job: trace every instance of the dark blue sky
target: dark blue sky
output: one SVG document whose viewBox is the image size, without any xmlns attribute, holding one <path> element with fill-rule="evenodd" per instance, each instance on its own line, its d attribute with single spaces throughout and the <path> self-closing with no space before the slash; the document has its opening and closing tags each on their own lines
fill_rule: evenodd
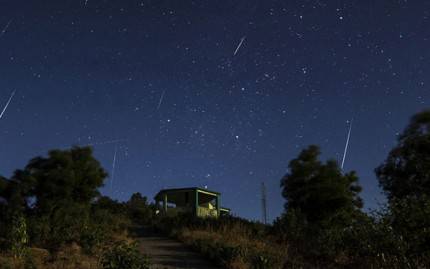
<svg viewBox="0 0 430 269">
<path fill-rule="evenodd" d="M 173 187 L 206 186 L 223 194 L 223 205 L 232 208 L 236 215 L 254 219 L 261 219 L 260 185 L 263 180 L 268 188 L 269 218 L 273 219 L 281 213 L 283 205 L 279 184 L 281 178 L 287 171 L 289 161 L 310 143 L 322 146 L 323 157 L 341 160 L 350 119 L 355 118 L 345 170 L 357 170 L 362 186 L 366 209 L 384 201 L 372 170 L 382 162 L 412 114 L 429 107 L 430 93 L 430 1 L 373 1 L 366 0 L 344 1 L 287 1 L 255 0 L 221 1 L 179 1 L 151 0 L 147 1 L 65 0 L 46 1 L 0 0 L 0 74 L 0 109 L 4 106 L 12 92 L 17 92 L 0 122 L 0 174 L 10 176 L 14 169 L 22 168 L 30 158 L 46 153 L 50 149 L 95 143 L 95 155 L 111 175 L 114 155 L 117 146 L 114 182 L 108 181 L 102 192 L 122 201 L 138 190 L 151 198 L 161 188 Z M 243 43 L 234 55 L 242 38 Z"/>
</svg>

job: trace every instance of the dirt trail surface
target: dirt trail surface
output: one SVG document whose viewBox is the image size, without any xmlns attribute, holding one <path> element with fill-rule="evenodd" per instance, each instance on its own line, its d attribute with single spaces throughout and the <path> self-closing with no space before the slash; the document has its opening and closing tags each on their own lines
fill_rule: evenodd
<svg viewBox="0 0 430 269">
<path fill-rule="evenodd" d="M 189 249 L 187 246 L 177 241 L 165 237 L 157 236 L 144 236 L 139 239 L 141 251 L 149 256 L 153 265 L 151 269 L 171 269 L 175 268 L 202 269 L 219 269 L 220 267 L 215 266 L 210 262 L 198 254 Z"/>
</svg>

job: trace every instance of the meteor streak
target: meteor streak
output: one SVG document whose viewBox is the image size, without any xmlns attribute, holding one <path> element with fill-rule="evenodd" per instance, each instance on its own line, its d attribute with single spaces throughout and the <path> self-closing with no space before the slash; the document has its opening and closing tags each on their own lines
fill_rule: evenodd
<svg viewBox="0 0 430 269">
<path fill-rule="evenodd" d="M 353 120 L 351 120 L 348 133 L 347 139 L 346 143 L 343 157 L 341 167 L 342 171 L 343 170 L 346 157 L 349 145 L 351 135 Z"/>
<path fill-rule="evenodd" d="M 3 29 L 0 33 L 0 38 L 6 33 L 10 25 L 13 20 L 10 20 Z"/>
<path fill-rule="evenodd" d="M 129 140 L 125 139 L 115 139 L 117 140 L 112 140 L 99 142 L 89 143 L 91 144 L 86 144 L 86 146 L 94 146 L 98 145 L 115 144 L 121 142 L 126 142 Z"/>
<path fill-rule="evenodd" d="M 115 147 L 114 157 L 113 158 L 112 168 L 112 172 L 111 183 L 110 188 L 112 191 L 115 175 L 116 160 L 117 158 L 117 144 Z"/>
<path fill-rule="evenodd" d="M 15 94 L 16 90 L 14 90 L 11 95 L 8 101 L 2 111 L 0 115 L 0 119 L 2 118 L 6 111 L 13 98 Z"/>
<path fill-rule="evenodd" d="M 162 95 L 161 95 L 157 109 L 158 110 L 159 110 L 161 106 L 164 99 L 164 96 L 166 91 L 163 91 Z"/>
<path fill-rule="evenodd" d="M 235 56 L 238 52 L 246 38 L 246 36 L 243 36 L 241 39 L 241 40 L 236 49 L 233 56 Z"/>
</svg>

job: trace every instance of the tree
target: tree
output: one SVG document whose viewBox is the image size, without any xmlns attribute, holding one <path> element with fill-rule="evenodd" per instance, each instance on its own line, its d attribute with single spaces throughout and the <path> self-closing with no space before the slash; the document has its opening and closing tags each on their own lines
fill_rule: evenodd
<svg viewBox="0 0 430 269">
<path fill-rule="evenodd" d="M 0 177 L 0 217 L 5 211 L 5 210 L 7 202 L 7 190 L 9 185 L 9 181 L 5 178 L 1 176 Z"/>
<path fill-rule="evenodd" d="M 90 212 L 91 202 L 100 195 L 98 188 L 102 186 L 107 175 L 97 160 L 93 157 L 91 147 L 75 147 L 69 150 L 54 150 L 50 151 L 47 158 L 39 157 L 32 159 L 24 169 L 15 172 L 9 185 L 12 186 L 8 193 L 8 198 L 11 204 L 24 205 L 29 213 L 31 225 L 30 236 L 38 243 L 50 248 L 55 248 L 66 242 L 77 241 L 90 220 L 89 216 Z"/>
<path fill-rule="evenodd" d="M 418 198 L 424 195 L 430 196 L 430 110 L 426 110 L 413 116 L 410 123 L 404 131 L 399 137 L 397 146 L 390 152 L 388 157 L 384 163 L 375 170 L 380 184 L 387 196 L 390 202 L 397 199 L 402 199 L 408 197 L 414 197 Z"/>
<path fill-rule="evenodd" d="M 7 190 L 8 183 L 7 179 L 1 176 L 0 177 L 0 238 L 4 237 L 6 233 L 6 228 L 5 230 L 6 225 L 7 209 L 6 188 Z"/>
<path fill-rule="evenodd" d="M 0 197 L 3 197 L 8 184 L 8 180 L 4 177 L 0 175 Z"/>
<path fill-rule="evenodd" d="M 150 205 L 149 206 L 147 197 L 142 196 L 141 193 L 134 193 L 126 204 L 128 208 L 131 219 L 133 219 L 136 223 L 143 224 L 149 224 L 151 221 L 153 217 L 154 208 Z"/>
<path fill-rule="evenodd" d="M 38 157 L 31 160 L 24 170 L 19 170 L 15 172 L 13 180 L 20 183 L 21 186 L 25 186 L 24 191 L 27 197 L 34 197 L 35 201 L 35 209 L 42 213 L 48 213 L 55 209 L 56 207 L 65 203 L 90 204 L 90 202 L 100 194 L 98 188 L 102 186 L 107 174 L 96 159 L 92 156 L 92 149 L 88 147 L 75 147 L 70 150 L 53 150 L 49 152 L 48 158 Z"/>
<path fill-rule="evenodd" d="M 404 131 L 399 137 L 397 146 L 390 152 L 384 163 L 375 169 L 380 184 L 388 198 L 389 204 L 389 210 L 385 217 L 390 226 L 394 228 L 394 232 L 402 238 L 407 244 L 407 256 L 412 260 L 424 263 L 430 263 L 428 259 L 430 255 L 430 220 L 429 216 L 430 212 L 430 110 L 426 110 L 413 116 L 409 124 Z"/>
<path fill-rule="evenodd" d="M 283 188 L 282 195 L 287 201 L 285 205 L 286 211 L 295 211 L 304 218 L 306 222 L 313 223 L 321 223 L 328 220 L 345 213 L 352 214 L 362 207 L 362 201 L 358 195 L 362 188 L 358 184 L 358 179 L 355 172 L 343 173 L 335 160 L 329 160 L 324 164 L 318 160 L 320 153 L 319 146 L 312 145 L 302 151 L 298 157 L 290 162 L 289 167 L 289 173 L 282 178 L 281 185 Z"/>
<path fill-rule="evenodd" d="M 289 252 L 298 254 L 312 260 L 334 261 L 338 258 L 338 254 L 347 248 L 344 243 L 350 229 L 367 218 L 361 210 L 362 200 L 358 195 L 362 188 L 358 184 L 358 178 L 354 172 L 343 173 L 335 160 L 329 160 L 324 163 L 319 160 L 320 150 L 318 146 L 312 145 L 302 151 L 297 158 L 292 160 L 289 165 L 289 172 L 281 179 L 282 195 L 286 199 L 284 215 L 276 221 L 275 228 L 290 245 Z"/>
<path fill-rule="evenodd" d="M 22 186 L 13 180 L 8 180 L 4 177 L 0 177 L 0 237 L 9 235 L 11 231 L 8 231 L 8 226 L 11 226 L 13 221 L 16 216 L 24 216 L 25 210 L 28 208 L 25 195 L 25 186 Z"/>
</svg>

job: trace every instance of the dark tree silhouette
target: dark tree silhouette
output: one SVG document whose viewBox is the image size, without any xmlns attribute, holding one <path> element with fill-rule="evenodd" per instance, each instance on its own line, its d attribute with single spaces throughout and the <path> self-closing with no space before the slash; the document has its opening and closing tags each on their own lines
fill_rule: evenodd
<svg viewBox="0 0 430 269">
<path fill-rule="evenodd" d="M 147 224 L 152 220 L 154 211 L 155 211 L 153 207 L 148 203 L 148 201 L 147 197 L 141 195 L 141 193 L 134 193 L 131 197 L 127 204 L 130 216 L 136 223 L 143 224 Z"/>
<path fill-rule="evenodd" d="M 412 257 L 417 256 L 422 256 L 427 257 L 430 252 L 430 155 L 430 110 L 426 110 L 413 116 L 409 124 L 404 131 L 398 138 L 398 145 L 390 152 L 388 157 L 384 163 L 375 170 L 380 184 L 388 198 L 389 203 L 388 222 L 394 230 L 396 234 L 400 235 L 403 241 L 407 243 L 407 255 Z"/>
<path fill-rule="evenodd" d="M 9 183 L 8 180 L 0 175 L 0 205 L 5 203 L 6 201 L 6 191 L 8 187 Z"/>
<path fill-rule="evenodd" d="M 90 214 L 91 202 L 100 195 L 98 191 L 107 175 L 99 163 L 93 156 L 91 147 L 75 147 L 69 150 L 53 150 L 49 152 L 48 157 L 39 157 L 32 159 L 24 169 L 15 171 L 6 189 L 9 211 L 18 212 L 26 212 L 31 225 L 30 234 L 34 242 L 50 248 L 56 248 L 66 242 L 79 242 L 82 233 L 91 221 Z"/>
<path fill-rule="evenodd" d="M 35 209 L 42 213 L 47 213 L 62 204 L 72 203 L 83 204 L 89 204 L 95 197 L 99 196 L 98 188 L 102 186 L 107 174 L 96 159 L 92 156 L 92 149 L 88 147 L 75 147 L 70 150 L 54 150 L 49 152 L 48 158 L 38 157 L 31 160 L 24 170 L 19 170 L 14 173 L 13 181 L 18 182 L 26 196 L 35 197 Z"/>
<path fill-rule="evenodd" d="M 4 236 L 5 236 L 6 230 L 5 228 L 6 224 L 6 220 L 7 202 L 6 191 L 8 184 L 8 183 L 7 179 L 1 176 L 0 177 L 0 238 Z"/>
<path fill-rule="evenodd" d="M 397 146 L 390 152 L 388 157 L 384 163 L 375 170 L 380 184 L 390 201 L 394 199 L 402 199 L 408 197 L 413 197 L 418 198 L 423 195 L 430 195 L 430 110 L 427 110 L 413 116 L 410 123 L 404 131 L 399 137 Z"/>
<path fill-rule="evenodd" d="M 341 213 L 352 213 L 362 207 L 362 202 L 358 194 L 362 190 L 358 183 L 358 179 L 354 171 L 344 174 L 339 167 L 336 161 L 330 160 L 324 164 L 318 160 L 320 153 L 319 146 L 312 145 L 302 151 L 298 157 L 290 162 L 289 167 L 289 173 L 282 178 L 281 185 L 283 188 L 282 195 L 287 200 L 285 207 L 287 212 L 290 210 L 298 212 L 304 217 L 307 222 L 316 223 L 327 220 Z"/>
</svg>

